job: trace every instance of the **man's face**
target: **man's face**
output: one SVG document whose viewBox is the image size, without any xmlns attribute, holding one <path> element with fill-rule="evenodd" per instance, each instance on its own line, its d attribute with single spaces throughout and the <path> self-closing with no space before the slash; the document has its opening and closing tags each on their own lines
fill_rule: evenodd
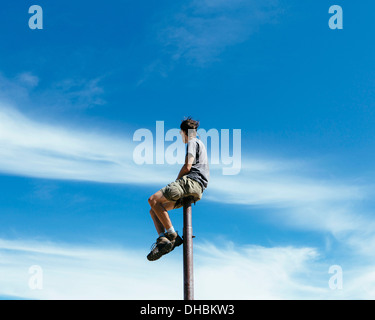
<svg viewBox="0 0 375 320">
<path fill-rule="evenodd" d="M 187 144 L 186 143 L 188 142 L 188 138 L 184 131 L 182 130 L 180 130 L 180 132 L 182 139 L 183 143 Z"/>
</svg>

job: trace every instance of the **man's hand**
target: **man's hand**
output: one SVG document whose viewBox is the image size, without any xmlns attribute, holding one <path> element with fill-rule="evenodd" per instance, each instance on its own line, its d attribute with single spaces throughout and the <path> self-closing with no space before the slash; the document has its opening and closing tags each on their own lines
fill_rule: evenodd
<svg viewBox="0 0 375 320">
<path fill-rule="evenodd" d="M 193 162 L 194 164 L 195 157 L 190 154 L 187 154 L 185 158 L 185 163 L 181 169 L 178 176 L 176 180 L 178 180 L 184 176 L 185 175 L 189 173 L 192 167 Z"/>
</svg>

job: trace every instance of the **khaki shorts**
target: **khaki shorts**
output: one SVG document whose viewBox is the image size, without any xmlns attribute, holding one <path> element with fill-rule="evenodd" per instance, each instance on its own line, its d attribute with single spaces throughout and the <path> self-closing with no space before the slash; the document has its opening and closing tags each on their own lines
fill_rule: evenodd
<svg viewBox="0 0 375 320">
<path fill-rule="evenodd" d="M 175 209 L 183 207 L 183 198 L 190 196 L 194 198 L 194 202 L 201 200 L 203 192 L 201 185 L 196 181 L 190 178 L 185 175 L 180 179 L 173 182 L 169 184 L 165 187 L 160 190 L 163 194 L 166 199 L 170 201 L 176 202 L 174 208 Z"/>
</svg>

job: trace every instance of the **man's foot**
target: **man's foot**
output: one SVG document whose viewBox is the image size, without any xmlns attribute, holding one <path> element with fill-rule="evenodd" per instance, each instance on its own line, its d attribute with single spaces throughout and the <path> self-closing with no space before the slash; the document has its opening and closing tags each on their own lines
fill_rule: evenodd
<svg viewBox="0 0 375 320">
<path fill-rule="evenodd" d="M 172 251 L 175 247 L 181 245 L 182 241 L 181 237 L 176 232 L 172 233 L 168 233 L 158 238 L 151 251 L 146 258 L 150 261 L 154 261 L 159 259 L 164 255 Z"/>
<path fill-rule="evenodd" d="M 175 247 L 177 247 L 181 245 L 182 243 L 183 245 L 183 240 L 177 233 L 177 236 L 175 240 L 170 242 L 174 243 L 173 244 L 171 251 L 173 251 Z"/>
</svg>

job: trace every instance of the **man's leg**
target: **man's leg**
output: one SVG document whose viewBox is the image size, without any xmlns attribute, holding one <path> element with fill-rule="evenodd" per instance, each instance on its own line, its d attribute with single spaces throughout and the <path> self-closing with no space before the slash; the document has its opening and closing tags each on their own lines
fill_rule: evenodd
<svg viewBox="0 0 375 320">
<path fill-rule="evenodd" d="M 165 232 L 165 229 L 163 225 L 160 221 L 159 219 L 153 210 L 154 209 L 150 209 L 150 214 L 154 223 L 157 233 L 160 235 Z"/>
<path fill-rule="evenodd" d="M 166 199 L 161 191 L 158 191 L 148 199 L 148 201 L 150 205 L 152 210 L 155 214 L 158 220 L 156 227 L 159 234 L 159 231 L 158 229 L 160 226 L 158 222 L 167 230 L 171 228 L 173 226 L 171 221 L 167 210 L 172 210 L 174 207 L 175 202 L 170 201 Z M 155 219 L 154 222 L 155 224 Z"/>
<path fill-rule="evenodd" d="M 173 210 L 175 206 L 175 202 L 167 200 L 163 195 L 162 191 L 159 191 L 150 197 L 148 201 L 151 207 L 150 213 L 159 236 L 157 240 L 156 245 L 147 256 L 148 260 L 153 261 L 158 260 L 161 256 L 170 252 L 177 246 L 181 245 L 183 241 L 182 240 L 175 231 L 172 224 L 167 210 Z"/>
</svg>

